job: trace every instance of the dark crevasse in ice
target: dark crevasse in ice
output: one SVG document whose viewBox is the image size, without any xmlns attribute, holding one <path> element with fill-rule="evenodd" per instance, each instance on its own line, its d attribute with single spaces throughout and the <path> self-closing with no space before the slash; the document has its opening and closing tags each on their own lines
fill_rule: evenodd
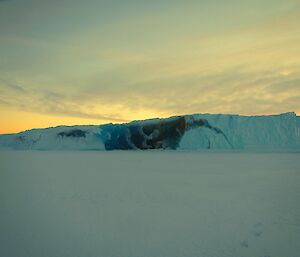
<svg viewBox="0 0 300 257">
<path fill-rule="evenodd" d="M 210 129 L 213 133 L 222 135 L 225 140 L 231 148 L 234 148 L 232 144 L 229 140 L 227 136 L 220 128 L 214 127 L 205 119 L 194 119 L 193 117 L 189 117 L 186 122 L 187 126 L 186 124 L 187 129 L 185 130 L 193 129 L 201 127 L 204 127 Z M 210 149 L 210 143 L 209 141 L 209 146 L 206 148 Z"/>
<path fill-rule="evenodd" d="M 228 142 L 228 140 L 225 134 L 220 129 L 213 127 L 204 119 L 193 120 L 189 119 L 188 122 L 184 116 L 177 117 L 173 117 L 168 119 L 157 119 L 137 122 L 133 122 L 125 124 L 108 124 L 101 126 L 101 132 L 100 136 L 105 146 L 105 150 L 122 150 L 139 149 L 143 150 L 150 149 L 176 149 L 179 145 L 180 141 L 187 130 L 199 127 L 205 127 L 211 129 L 215 133 L 222 134 Z"/>
</svg>

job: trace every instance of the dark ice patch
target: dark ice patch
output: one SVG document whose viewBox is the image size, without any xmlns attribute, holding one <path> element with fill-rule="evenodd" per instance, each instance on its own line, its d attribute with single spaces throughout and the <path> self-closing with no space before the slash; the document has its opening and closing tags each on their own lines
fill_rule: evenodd
<svg viewBox="0 0 300 257">
<path fill-rule="evenodd" d="M 26 140 L 25 136 L 24 136 L 20 135 L 22 136 L 17 136 L 16 139 L 21 142 L 25 142 Z"/>
<path fill-rule="evenodd" d="M 107 124 L 102 126 L 101 127 L 101 138 L 104 143 L 106 151 L 107 150 L 126 150 L 133 149 L 132 143 L 130 142 L 129 137 L 129 130 L 126 124 Z"/>
<path fill-rule="evenodd" d="M 243 241 L 239 244 L 243 247 L 248 248 L 249 246 L 248 241 L 246 240 Z"/>
<path fill-rule="evenodd" d="M 181 139 L 184 134 L 186 125 L 185 118 L 183 117 L 177 117 L 172 119 L 166 120 L 156 120 L 144 122 L 133 122 L 126 124 L 109 124 L 101 126 L 101 137 L 104 143 L 106 150 L 122 150 L 139 149 L 143 150 L 150 149 L 176 149 L 178 146 Z"/>
<path fill-rule="evenodd" d="M 73 137 L 77 138 L 86 137 L 86 133 L 88 132 L 78 129 L 73 129 L 75 130 L 66 131 L 57 133 L 58 136 L 63 137 Z"/>
<path fill-rule="evenodd" d="M 124 124 L 107 124 L 101 126 L 101 132 L 100 136 L 105 146 L 105 150 L 124 150 L 139 149 L 143 150 L 152 149 L 177 149 L 182 138 L 186 131 L 194 128 L 205 127 L 217 134 L 222 134 L 230 145 L 230 143 L 223 131 L 210 125 L 208 121 L 204 119 L 189 119 L 188 123 L 184 116 L 178 116 L 167 119 L 157 119 L 142 121 L 136 121 Z M 210 143 L 208 147 L 210 148 Z"/>
</svg>

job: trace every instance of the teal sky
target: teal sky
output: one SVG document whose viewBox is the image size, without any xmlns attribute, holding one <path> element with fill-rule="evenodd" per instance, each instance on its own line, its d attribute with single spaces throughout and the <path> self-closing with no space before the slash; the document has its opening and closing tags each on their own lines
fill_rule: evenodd
<svg viewBox="0 0 300 257">
<path fill-rule="evenodd" d="M 12 132 L 35 127 L 43 127 L 62 124 L 97 124 L 107 122 L 116 122 L 160 116 L 161 117 L 186 113 L 208 113 L 268 114 L 291 111 L 300 112 L 300 0 L 204 1 L 188 1 L 165 0 L 155 1 L 119 0 L 115 1 L 43 0 L 0 0 L 0 115 L 5 124 L 1 129 L 0 133 Z"/>
</svg>

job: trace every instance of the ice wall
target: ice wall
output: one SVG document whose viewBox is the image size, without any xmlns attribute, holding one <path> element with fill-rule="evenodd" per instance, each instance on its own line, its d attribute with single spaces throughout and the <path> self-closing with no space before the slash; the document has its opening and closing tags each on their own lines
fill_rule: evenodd
<svg viewBox="0 0 300 257">
<path fill-rule="evenodd" d="M 244 116 L 234 115 L 212 114 L 202 114 L 188 115 L 186 119 L 205 119 L 211 125 L 221 130 L 223 134 L 214 133 L 213 131 L 203 127 L 194 128 L 186 132 L 181 141 L 179 149 L 253 149 L 295 149 L 300 148 L 300 119 L 295 115 L 297 114 L 291 112 L 277 115 L 263 116 Z"/>
<path fill-rule="evenodd" d="M 165 119 L 155 119 L 139 121 L 135 121 L 123 124 L 110 124 L 90 126 L 75 126 L 69 127 L 65 126 L 43 129 L 35 129 L 15 134 L 7 135 L 0 135 L 0 149 L 11 149 L 24 150 L 28 149 L 39 150 L 127 150 L 166 149 L 193 150 L 214 149 L 226 150 L 230 149 L 261 150 L 279 150 L 300 149 L 300 117 L 297 117 L 295 113 L 287 113 L 283 114 L 266 116 L 248 116 L 213 114 L 200 114 L 176 116 Z"/>
<path fill-rule="evenodd" d="M 15 134 L 4 135 L 0 135 L 0 149 L 31 150 L 106 150 L 103 143 L 99 136 L 100 126 L 60 126 L 58 127 L 42 129 L 35 129 Z"/>
</svg>

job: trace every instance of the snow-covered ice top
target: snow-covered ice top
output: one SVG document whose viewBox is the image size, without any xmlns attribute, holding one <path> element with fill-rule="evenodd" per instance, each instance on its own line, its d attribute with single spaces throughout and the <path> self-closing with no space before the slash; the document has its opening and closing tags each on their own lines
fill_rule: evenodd
<svg viewBox="0 0 300 257">
<path fill-rule="evenodd" d="M 123 124 L 113 124 L 82 126 L 62 126 L 44 129 L 34 129 L 14 134 L 0 135 L 0 149 L 13 149 L 24 150 L 28 149 L 41 150 L 112 150 L 119 149 L 123 150 L 136 149 L 170 149 L 191 150 L 218 149 L 223 150 L 230 149 L 273 150 L 282 149 L 280 150 L 300 149 L 300 118 L 293 112 L 276 115 L 262 116 L 247 116 L 220 114 L 199 114 L 176 116 L 164 119 L 155 119 L 136 121 Z"/>
</svg>

